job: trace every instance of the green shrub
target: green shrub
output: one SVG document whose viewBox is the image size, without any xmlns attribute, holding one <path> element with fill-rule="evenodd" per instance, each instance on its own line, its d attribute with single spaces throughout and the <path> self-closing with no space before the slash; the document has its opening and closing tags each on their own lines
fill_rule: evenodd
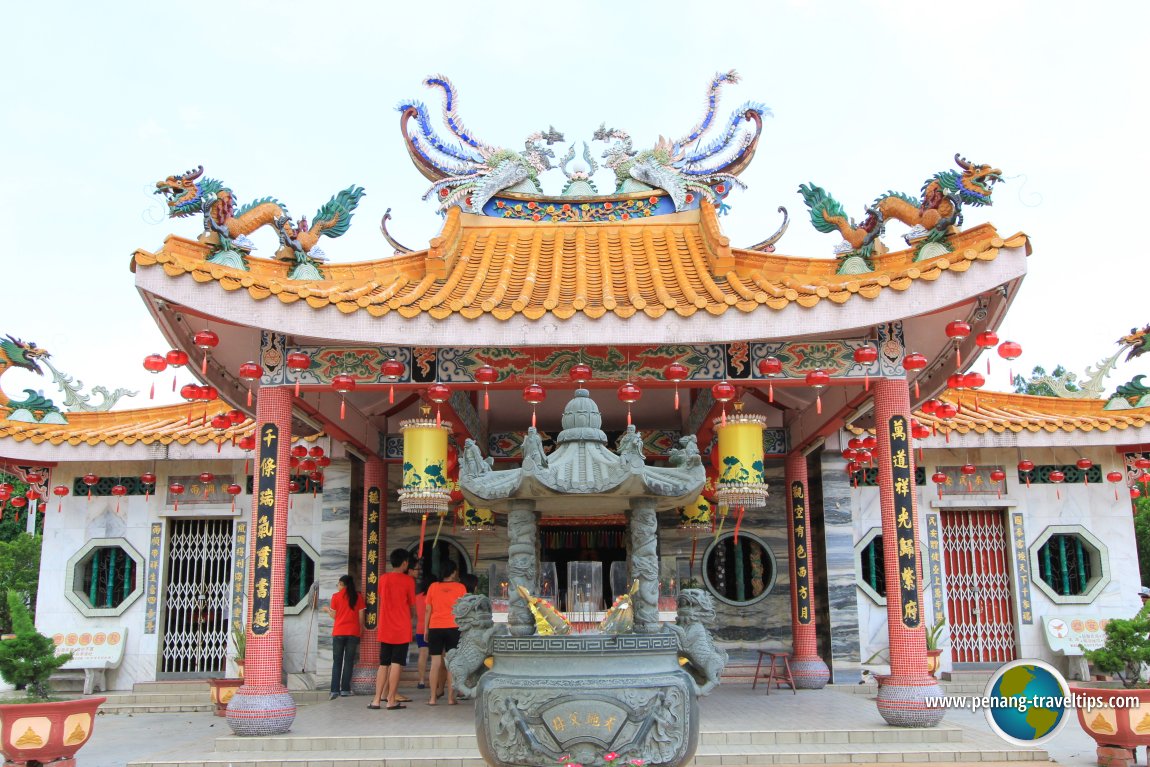
<svg viewBox="0 0 1150 767">
<path fill-rule="evenodd" d="M 48 681 L 53 672 L 72 658 L 71 653 L 55 656 L 55 647 L 51 639 L 36 631 L 32 616 L 21 595 L 10 589 L 7 593 L 7 602 L 16 638 L 0 641 L 0 676 L 10 684 L 27 687 L 29 696 L 40 699 L 48 698 Z"/>
<path fill-rule="evenodd" d="M 1126 688 L 1148 687 L 1144 665 L 1150 662 L 1150 603 L 1146 604 L 1133 619 L 1111 619 L 1105 628 L 1106 638 L 1105 644 L 1097 650 L 1084 650 L 1084 656 L 1099 671 L 1117 676 Z"/>
</svg>

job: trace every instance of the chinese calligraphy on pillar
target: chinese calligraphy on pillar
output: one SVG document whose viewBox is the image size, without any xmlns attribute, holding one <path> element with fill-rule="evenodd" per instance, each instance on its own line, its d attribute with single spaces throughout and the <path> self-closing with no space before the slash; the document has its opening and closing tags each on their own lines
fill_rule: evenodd
<svg viewBox="0 0 1150 767">
<path fill-rule="evenodd" d="M 158 576 L 162 534 L 162 523 L 152 523 L 150 532 L 148 565 L 146 586 L 145 590 L 146 600 L 144 634 L 155 634 L 157 617 L 158 601 Z"/>
<path fill-rule="evenodd" d="M 928 550 L 932 605 L 935 622 L 941 619 L 945 616 L 944 610 L 942 586 L 941 563 L 940 527 L 938 513 L 929 513 L 925 515 L 928 533 Z"/>
<path fill-rule="evenodd" d="M 793 555 L 795 559 L 796 607 L 797 620 L 801 624 L 811 624 L 811 603 L 808 542 L 806 538 L 806 518 L 807 508 L 803 482 L 793 481 L 791 485 L 791 507 L 793 522 Z"/>
<path fill-rule="evenodd" d="M 367 518 L 366 533 L 367 537 L 366 558 L 366 586 L 364 590 L 366 602 L 364 617 L 365 626 L 370 629 L 376 627 L 377 622 L 379 563 L 379 542 L 381 517 L 381 489 L 376 486 L 370 486 L 367 493 Z"/>
<path fill-rule="evenodd" d="M 1029 568 L 1029 558 L 1027 552 L 1024 528 L 1024 517 L 1022 513 L 1015 512 L 1011 514 L 1011 532 L 1017 576 L 1017 590 L 1020 606 L 1021 624 L 1033 624 L 1033 612 L 1031 598 L 1031 572 Z"/>
<path fill-rule="evenodd" d="M 271 423 L 263 424 L 261 433 L 257 469 L 258 474 L 253 555 L 255 559 L 253 570 L 251 621 L 251 630 L 254 635 L 264 635 L 269 629 L 271 598 L 272 564 L 275 512 L 278 441 L 278 426 Z"/>
<path fill-rule="evenodd" d="M 918 600 L 919 588 L 919 578 L 916 557 L 917 547 L 914 524 L 913 489 L 907 419 L 900 414 L 889 419 L 889 435 L 893 498 L 896 524 L 896 540 L 898 563 L 898 578 L 901 620 L 906 628 L 918 628 L 921 624 L 921 612 Z"/>
<path fill-rule="evenodd" d="M 235 527 L 233 562 L 233 577 L 231 607 L 232 614 L 231 619 L 233 625 L 243 625 L 243 607 L 244 589 L 248 563 L 247 550 L 247 521 L 237 521 Z"/>
</svg>

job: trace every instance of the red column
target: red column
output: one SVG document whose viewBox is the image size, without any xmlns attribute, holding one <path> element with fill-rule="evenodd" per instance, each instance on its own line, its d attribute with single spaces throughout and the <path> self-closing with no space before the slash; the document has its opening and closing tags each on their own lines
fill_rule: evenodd
<svg viewBox="0 0 1150 767">
<path fill-rule="evenodd" d="M 365 466 L 363 495 L 364 499 L 362 548 L 362 568 L 359 582 L 362 592 L 369 601 L 374 599 L 374 606 L 378 608 L 378 574 L 374 582 L 368 572 L 383 574 L 385 570 L 387 499 L 386 465 L 378 456 L 370 456 Z M 376 674 L 379 664 L 379 645 L 376 626 L 368 623 L 361 637 L 359 655 L 353 675 L 353 692 L 363 695 L 374 693 Z M 370 516 L 377 506 L 372 501 L 373 491 L 378 493 L 378 523 L 373 525 Z M 370 541 L 371 530 L 378 530 L 376 542 Z"/>
<path fill-rule="evenodd" d="M 879 712 L 890 725 L 911 727 L 936 726 L 942 719 L 946 709 L 926 706 L 926 698 L 943 695 L 938 681 L 927 672 L 925 625 L 922 615 L 922 565 L 920 557 L 920 524 L 914 480 L 914 451 L 909 447 L 905 452 L 910 471 L 910 485 L 906 494 L 900 493 L 900 499 L 909 499 L 914 569 L 916 574 L 916 588 L 908 596 L 919 616 L 917 627 L 909 628 L 903 622 L 905 606 L 900 591 L 902 579 L 898 538 L 891 438 L 891 419 L 900 416 L 908 431 L 911 417 L 908 388 L 905 379 L 883 379 L 875 382 L 875 415 L 880 503 L 881 507 L 885 579 L 887 586 L 887 612 L 891 673 L 880 685 L 877 701 Z"/>
<path fill-rule="evenodd" d="M 806 458 L 799 452 L 791 452 L 785 460 L 785 491 L 788 502 L 788 532 L 791 543 L 789 561 L 791 592 L 793 657 L 790 662 L 795 687 L 807 689 L 822 689 L 830 679 L 830 669 L 817 653 L 817 614 L 814 591 L 815 547 L 811 535 L 808 478 Z"/>
<path fill-rule="evenodd" d="M 264 468 L 257 459 L 253 473 L 253 499 L 249 559 L 247 632 L 245 664 L 245 682 L 228 705 L 227 720 L 235 734 L 259 736 L 282 734 L 289 730 L 297 712 L 294 700 L 282 682 L 283 669 L 282 658 L 283 635 L 284 581 L 282 577 L 271 577 L 267 632 L 260 634 L 253 634 L 253 595 L 255 587 L 255 572 L 259 555 L 257 530 L 260 516 L 259 479 Z M 286 543 L 289 505 L 290 451 L 292 440 L 292 391 L 284 387 L 261 388 L 256 414 L 257 440 L 266 447 L 275 442 L 274 466 L 268 466 L 266 470 L 274 472 L 275 488 L 271 559 L 271 572 L 282 574 L 286 557 Z M 267 428 L 271 424 L 279 433 L 271 436 Z M 262 454 L 257 446 L 257 456 Z"/>
</svg>

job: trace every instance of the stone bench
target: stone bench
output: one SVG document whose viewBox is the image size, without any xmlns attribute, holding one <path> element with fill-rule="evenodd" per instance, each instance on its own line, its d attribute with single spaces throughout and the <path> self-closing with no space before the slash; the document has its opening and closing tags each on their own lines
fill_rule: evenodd
<svg viewBox="0 0 1150 767">
<path fill-rule="evenodd" d="M 1059 615 L 1043 617 L 1044 634 L 1048 645 L 1053 652 L 1065 655 L 1068 660 L 1068 679 L 1076 678 L 1081 681 L 1088 681 L 1090 677 L 1088 665 L 1084 656 L 1084 650 L 1099 649 L 1105 642 L 1105 626 L 1111 618 L 1091 616 L 1072 616 Z"/>
<path fill-rule="evenodd" d="M 54 641 L 56 656 L 71 652 L 73 656 L 69 662 L 60 667 L 60 671 L 82 672 L 84 680 L 83 694 L 90 695 L 97 689 L 107 691 L 105 672 L 118 667 L 123 660 L 127 628 L 121 626 L 91 630 L 64 630 L 39 630 Z"/>
</svg>

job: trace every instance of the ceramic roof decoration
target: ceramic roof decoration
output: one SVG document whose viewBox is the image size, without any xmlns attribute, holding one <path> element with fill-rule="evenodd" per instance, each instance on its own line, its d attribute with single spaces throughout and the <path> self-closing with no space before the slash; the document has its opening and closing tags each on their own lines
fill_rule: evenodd
<svg viewBox="0 0 1150 767">
<path fill-rule="evenodd" d="M 0 439 L 10 438 L 18 442 L 28 441 L 33 444 L 107 446 L 141 444 L 206 444 L 224 441 L 229 443 L 251 433 L 255 423 L 249 418 L 224 430 L 217 429 L 210 424 L 212 417 L 233 410 L 232 406 L 221 401 L 193 406 L 181 404 L 140 409 L 68 414 L 68 422 L 21 423 L 9 420 L 0 421 Z"/>
<path fill-rule="evenodd" d="M 599 195 L 589 176 L 598 168 L 585 142 L 583 155 L 588 167 L 570 172 L 565 168 L 574 156 L 574 143 L 557 166 L 552 144 L 564 141 L 564 134 L 551 127 L 528 136 L 521 151 L 497 147 L 483 142 L 465 126 L 459 113 L 459 95 L 450 80 L 439 75 L 426 78 L 424 84 L 443 93 L 442 123 L 452 138 L 443 139 L 432 126 L 429 109 L 417 99 L 400 102 L 401 129 L 409 155 L 420 172 L 433 183 L 423 198 L 436 197 L 442 211 L 458 206 L 471 213 L 507 218 L 517 217 L 516 197 L 533 200 L 543 207 L 563 197 L 610 198 L 637 193 L 644 197 L 655 195 L 647 215 L 680 211 L 696 207 L 703 198 L 725 211 L 723 200 L 733 187 L 743 185 L 738 176 L 753 157 L 762 129 L 762 117 L 770 112 L 758 103 L 746 102 L 724 122 L 716 120 L 720 91 L 724 84 L 739 82 L 735 71 L 716 74 L 709 84 L 703 116 L 689 131 L 675 141 L 662 137 L 648 150 L 635 150 L 629 133 L 601 125 L 592 139 L 610 144 L 603 154 L 603 165 L 615 173 L 616 185 L 613 195 Z M 558 166 L 569 179 L 560 198 L 544 197 L 539 175 Z M 597 215 L 595 206 L 572 208 L 573 221 Z M 720 132 L 703 144 L 715 128 Z M 754 129 L 743 129 L 748 122 Z"/>
<path fill-rule="evenodd" d="M 945 421 L 925 412 L 919 412 L 914 415 L 924 425 L 938 427 L 940 435 L 945 429 L 960 434 L 974 433 L 1037 432 L 1084 432 L 1117 429 L 1140 428 L 1150 423 L 1150 408 L 1107 410 L 1105 400 L 1089 400 L 982 391 L 977 392 L 948 390 L 939 395 L 939 399 L 959 406 L 957 415 Z"/>
</svg>

